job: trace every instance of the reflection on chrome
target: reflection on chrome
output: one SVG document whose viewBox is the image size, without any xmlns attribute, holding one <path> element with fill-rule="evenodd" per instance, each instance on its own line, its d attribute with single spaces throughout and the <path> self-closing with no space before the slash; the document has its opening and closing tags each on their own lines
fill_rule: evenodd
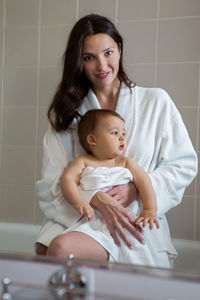
<svg viewBox="0 0 200 300">
<path fill-rule="evenodd" d="M 10 278 L 6 277 L 2 279 L 2 294 L 0 299 L 3 300 L 13 300 L 13 299 L 10 293 L 9 292 L 9 287 L 11 283 L 11 282 Z"/>
<path fill-rule="evenodd" d="M 49 280 L 49 286 L 54 289 L 54 294 L 55 292 L 57 296 L 63 297 L 63 295 L 65 295 L 69 293 L 73 290 L 78 289 L 80 293 L 80 294 L 84 292 L 85 294 L 87 287 L 87 281 L 85 275 L 76 269 L 78 268 L 73 267 L 72 262 L 75 258 L 73 254 L 70 254 L 67 259 L 66 263 L 66 267 L 63 267 L 63 268 L 52 275 Z"/>
</svg>

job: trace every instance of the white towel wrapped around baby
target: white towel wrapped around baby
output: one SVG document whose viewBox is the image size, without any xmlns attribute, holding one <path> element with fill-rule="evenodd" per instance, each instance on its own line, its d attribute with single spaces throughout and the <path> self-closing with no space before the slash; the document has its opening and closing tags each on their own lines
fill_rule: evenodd
<svg viewBox="0 0 200 300">
<path fill-rule="evenodd" d="M 173 256 L 177 255 L 176 251 L 171 242 L 171 240 L 166 240 L 166 236 L 158 229 L 149 230 L 148 224 L 144 230 L 145 246 L 140 243 L 125 229 L 128 236 L 132 241 L 134 245 L 134 249 L 129 249 L 128 247 L 120 237 L 119 238 L 121 244 L 120 248 L 115 244 L 107 228 L 105 221 L 103 220 L 99 211 L 95 209 L 94 218 L 89 222 L 86 217 L 81 218 L 78 223 L 63 232 L 64 233 L 76 231 L 82 232 L 89 235 L 104 247 L 108 252 L 110 261 L 138 264 L 139 265 L 157 266 L 169 268 L 169 264 L 168 255 Z M 105 192 L 114 186 L 124 184 L 134 180 L 132 174 L 127 168 L 119 167 L 114 167 L 110 168 L 106 167 L 99 167 L 95 168 L 91 167 L 86 167 L 83 172 L 80 181 L 79 192 L 84 199 L 89 202 L 93 196 L 97 191 L 101 191 Z M 136 217 L 141 209 L 141 201 L 135 200 L 127 208 L 128 211 Z M 170 253 L 167 253 L 166 249 L 171 249 Z"/>
<path fill-rule="evenodd" d="M 81 175 L 79 191 L 81 195 L 84 199 L 85 200 L 89 202 L 97 191 L 101 191 L 105 192 L 112 188 L 113 186 L 126 184 L 131 181 L 133 181 L 133 177 L 129 169 L 121 167 L 114 167 L 110 168 L 106 167 L 99 167 L 95 168 L 91 167 L 86 167 Z M 134 215 L 138 214 L 139 206 L 138 201 L 134 201 L 129 208 L 134 214 Z"/>
</svg>

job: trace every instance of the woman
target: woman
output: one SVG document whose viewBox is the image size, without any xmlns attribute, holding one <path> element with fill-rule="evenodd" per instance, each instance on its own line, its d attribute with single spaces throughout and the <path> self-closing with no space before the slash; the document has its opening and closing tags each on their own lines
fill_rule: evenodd
<svg viewBox="0 0 200 300">
<path fill-rule="evenodd" d="M 169 235 L 169 231 L 165 213 L 170 209 L 180 203 L 185 189 L 192 181 L 197 171 L 197 158 L 180 115 L 167 93 L 160 89 L 142 88 L 134 85 L 128 78 L 123 69 L 122 61 L 123 51 L 123 41 L 115 27 L 107 18 L 97 15 L 89 15 L 79 20 L 72 29 L 64 56 L 64 66 L 62 79 L 48 112 L 48 116 L 51 124 L 44 138 L 44 150 L 42 179 L 37 183 L 37 187 L 40 206 L 48 220 L 42 229 L 36 245 L 38 254 L 46 253 L 48 247 L 47 255 L 66 256 L 71 252 L 80 257 L 100 259 L 106 260 L 110 258 L 105 249 L 90 236 L 75 231 L 65 235 L 64 231 L 78 221 L 79 215 L 62 195 L 60 184 L 60 178 L 66 165 L 76 157 L 85 153 L 78 142 L 77 129 L 78 116 L 91 109 L 99 108 L 114 110 L 119 113 L 126 122 L 127 140 L 128 145 L 126 155 L 135 159 L 149 174 L 157 199 L 158 217 L 163 235 Z M 108 191 L 109 202 L 106 197 L 99 197 L 96 193 L 89 203 L 94 207 L 99 210 L 106 223 L 110 233 L 116 245 L 120 244 L 118 236 L 131 248 L 134 246 L 124 228 L 128 230 L 139 242 L 144 243 L 140 227 L 135 227 L 133 216 L 129 214 L 126 208 L 136 197 L 136 191 L 133 184 L 115 187 Z M 166 244 L 158 250 L 168 257 L 173 254 Z"/>
</svg>

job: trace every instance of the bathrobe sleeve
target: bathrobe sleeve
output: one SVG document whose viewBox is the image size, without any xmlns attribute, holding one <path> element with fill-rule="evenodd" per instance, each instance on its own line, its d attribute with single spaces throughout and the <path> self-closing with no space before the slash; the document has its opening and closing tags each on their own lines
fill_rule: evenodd
<svg viewBox="0 0 200 300">
<path fill-rule="evenodd" d="M 147 88 L 134 86 L 131 93 L 127 88 L 123 88 L 118 101 L 117 112 L 121 114 L 125 121 L 127 136 L 127 144 L 128 144 L 126 156 L 134 158 L 138 163 L 150 176 L 157 199 L 158 216 L 162 216 L 172 208 L 176 206 L 181 202 L 185 189 L 193 180 L 197 173 L 197 157 L 186 128 L 179 112 L 171 98 L 165 90 L 158 88 Z"/>
<path fill-rule="evenodd" d="M 166 99 L 166 107 L 163 114 L 160 114 L 161 118 L 157 125 L 159 129 L 158 134 L 159 138 L 156 140 L 157 146 L 157 160 L 155 169 L 149 173 L 157 198 L 158 216 L 162 216 L 170 209 L 176 206 L 181 202 L 185 189 L 193 180 L 197 173 L 197 156 L 190 139 L 186 128 L 179 112 L 170 98 L 163 90 L 163 95 Z"/>
<path fill-rule="evenodd" d="M 42 169 L 42 173 L 41 180 L 37 181 L 36 186 L 37 194 L 39 202 L 40 207 L 43 212 L 48 219 L 53 220 L 64 225 L 68 227 L 75 223 L 78 219 L 80 217 L 78 213 L 68 202 L 63 196 L 60 185 L 60 177 L 64 169 L 72 158 L 72 150 L 69 148 L 72 148 L 72 137 L 70 133 L 63 133 L 61 134 L 57 133 L 49 126 L 43 140 L 43 152 Z"/>
</svg>

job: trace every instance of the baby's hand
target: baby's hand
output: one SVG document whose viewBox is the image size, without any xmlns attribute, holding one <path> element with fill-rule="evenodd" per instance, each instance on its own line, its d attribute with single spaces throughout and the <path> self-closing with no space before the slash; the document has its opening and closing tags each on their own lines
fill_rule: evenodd
<svg viewBox="0 0 200 300">
<path fill-rule="evenodd" d="M 149 225 L 150 230 L 154 229 L 153 228 L 153 224 L 155 223 L 158 230 L 160 228 L 159 223 L 157 217 L 155 216 L 155 212 L 153 212 L 150 210 L 143 210 L 140 215 L 140 216 L 136 218 L 135 223 L 137 226 L 140 222 L 144 223 L 142 225 L 144 228 L 148 223 Z"/>
<path fill-rule="evenodd" d="M 90 204 L 85 201 L 82 202 L 78 204 L 77 204 L 76 208 L 79 212 L 81 216 L 85 213 L 88 219 L 89 222 L 93 217 L 94 215 L 94 211 Z"/>
</svg>

